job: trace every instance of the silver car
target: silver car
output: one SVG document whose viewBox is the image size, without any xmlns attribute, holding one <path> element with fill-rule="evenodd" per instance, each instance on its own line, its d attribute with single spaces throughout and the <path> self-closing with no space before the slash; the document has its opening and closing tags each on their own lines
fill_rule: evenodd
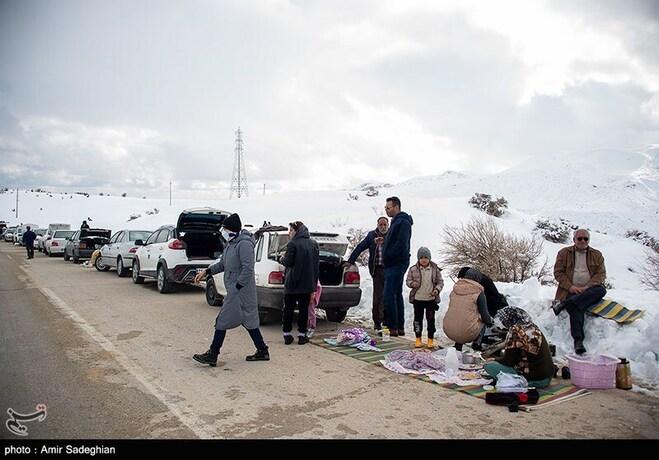
<svg viewBox="0 0 659 460">
<path fill-rule="evenodd" d="M 136 240 L 146 241 L 153 232 L 146 230 L 118 230 L 108 243 L 100 249 L 100 253 L 95 262 L 95 266 L 98 271 L 106 271 L 112 268 L 116 268 L 117 275 L 123 277 L 127 275 L 133 263 L 133 258 L 138 247 L 134 244 Z"/>
</svg>

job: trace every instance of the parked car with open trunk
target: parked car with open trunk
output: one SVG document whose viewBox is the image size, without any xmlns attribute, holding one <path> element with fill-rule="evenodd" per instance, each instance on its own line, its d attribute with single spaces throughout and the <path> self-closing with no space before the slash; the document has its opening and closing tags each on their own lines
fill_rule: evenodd
<svg viewBox="0 0 659 460">
<path fill-rule="evenodd" d="M 212 208 L 195 208 L 183 211 L 180 215 L 176 226 L 170 225 L 163 226 L 158 229 L 144 242 L 139 240 L 135 242 L 138 248 L 133 259 L 132 271 L 134 283 L 141 284 L 147 277 L 156 279 L 158 291 L 162 293 L 171 292 L 176 284 L 182 284 L 191 283 L 198 272 L 206 268 L 222 254 L 225 243 L 221 236 L 220 232 L 222 221 L 232 213 Z"/>
<path fill-rule="evenodd" d="M 68 239 L 65 246 L 64 257 L 65 262 L 72 258 L 74 263 L 78 263 L 82 259 L 89 259 L 94 251 L 107 244 L 111 236 L 111 230 L 94 228 L 92 229 L 82 229 L 75 232 L 73 236 Z"/>
<path fill-rule="evenodd" d="M 359 305 L 361 294 L 359 270 L 354 266 L 344 267 L 343 259 L 349 244 L 346 236 L 335 233 L 311 232 L 309 236 L 319 244 L 320 253 L 319 280 L 323 289 L 318 308 L 325 310 L 328 321 L 340 322 L 344 320 L 349 308 Z M 281 226 L 266 226 L 256 231 L 254 235 L 256 240 L 255 255 L 255 273 L 259 313 L 262 321 L 267 321 L 272 314 L 283 310 L 285 267 L 278 262 L 289 241 L 288 228 Z M 222 285 L 223 274 L 218 274 L 207 278 L 206 287 L 206 298 L 209 305 L 221 305 L 223 298 L 217 287 Z"/>
</svg>

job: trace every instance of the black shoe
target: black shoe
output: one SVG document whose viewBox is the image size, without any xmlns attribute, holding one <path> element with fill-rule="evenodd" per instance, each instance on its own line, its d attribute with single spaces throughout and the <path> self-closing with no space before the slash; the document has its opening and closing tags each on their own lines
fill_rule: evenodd
<svg viewBox="0 0 659 460">
<path fill-rule="evenodd" d="M 374 326 L 374 330 L 379 333 L 382 329 L 382 328 L 381 324 L 377 323 L 375 323 Z"/>
<path fill-rule="evenodd" d="M 287 345 L 293 344 L 294 340 L 293 336 L 289 335 L 285 335 L 287 336 L 284 336 L 284 343 Z"/>
<path fill-rule="evenodd" d="M 401 336 L 405 336 L 405 332 L 404 329 L 399 329 L 398 332 L 398 336 L 403 337 Z"/>
<path fill-rule="evenodd" d="M 482 344 L 479 342 L 473 342 L 471 345 L 472 350 L 477 351 L 482 351 L 483 349 Z"/>
<path fill-rule="evenodd" d="M 558 301 L 553 301 L 551 307 L 555 315 L 558 316 L 563 309 L 565 309 L 565 307 L 564 302 Z"/>
<path fill-rule="evenodd" d="M 255 354 L 246 357 L 246 361 L 268 361 L 270 360 L 268 347 L 265 349 L 261 350 L 257 350 Z"/>
<path fill-rule="evenodd" d="M 217 354 L 213 354 L 210 349 L 208 351 L 202 354 L 197 354 L 193 355 L 193 359 L 198 362 L 202 364 L 207 364 L 212 367 L 216 367 L 217 363 Z"/>
<path fill-rule="evenodd" d="M 574 345 L 575 353 L 579 355 L 586 353 L 586 349 L 583 344 L 583 339 L 575 339 L 574 341 Z"/>
<path fill-rule="evenodd" d="M 298 343 L 299 345 L 303 345 L 309 343 L 309 338 L 305 336 L 299 336 L 298 339 Z"/>
</svg>

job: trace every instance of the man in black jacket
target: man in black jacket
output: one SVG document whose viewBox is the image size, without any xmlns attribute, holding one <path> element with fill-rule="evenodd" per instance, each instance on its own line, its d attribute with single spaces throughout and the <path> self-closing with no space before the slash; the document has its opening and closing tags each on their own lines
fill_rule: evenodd
<svg viewBox="0 0 659 460">
<path fill-rule="evenodd" d="M 308 308 L 312 294 L 316 291 L 319 275 L 319 247 L 317 242 L 311 239 L 307 228 L 301 221 L 296 221 L 289 224 L 289 234 L 290 240 L 282 257 L 279 262 L 286 267 L 285 273 L 284 296 L 283 329 L 284 341 L 286 345 L 293 343 L 292 328 L 293 313 L 296 307 L 299 311 L 298 318 L 298 343 L 302 345 L 308 343 L 307 331 L 308 315 Z"/>
<path fill-rule="evenodd" d="M 384 293 L 384 301 L 387 318 L 387 324 L 390 330 L 390 336 L 404 335 L 404 301 L 402 293 L 404 277 L 410 262 L 410 251 L 411 229 L 413 222 L 412 217 L 406 213 L 401 211 L 401 203 L 399 197 L 387 197 L 385 209 L 388 216 L 392 218 L 390 228 L 386 235 L 384 242 L 383 254 L 385 278 Z"/>
<path fill-rule="evenodd" d="M 369 253 L 368 264 L 369 271 L 373 280 L 373 295 L 372 312 L 375 331 L 380 331 L 385 318 L 385 313 L 383 297 L 384 289 L 384 262 L 383 258 L 384 238 L 387 233 L 389 225 L 388 217 L 383 217 L 378 218 L 376 229 L 369 232 L 365 238 L 357 245 L 350 255 L 347 262 L 354 265 L 358 257 L 368 248 Z"/>
<path fill-rule="evenodd" d="M 33 244 L 36 239 L 36 234 L 32 231 L 30 226 L 26 226 L 27 230 L 22 237 L 22 241 L 26 247 L 28 259 L 34 259 L 34 249 Z"/>
</svg>

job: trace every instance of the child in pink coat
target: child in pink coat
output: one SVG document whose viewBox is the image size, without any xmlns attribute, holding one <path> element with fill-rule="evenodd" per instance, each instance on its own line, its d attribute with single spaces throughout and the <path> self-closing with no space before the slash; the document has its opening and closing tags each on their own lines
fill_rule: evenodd
<svg viewBox="0 0 659 460">
<path fill-rule="evenodd" d="M 308 308 L 308 324 L 307 337 L 312 337 L 315 330 L 317 324 L 316 317 L 316 309 L 319 304 L 320 299 L 322 292 L 322 286 L 318 280 L 316 291 L 311 294 L 311 296 Z"/>
</svg>

